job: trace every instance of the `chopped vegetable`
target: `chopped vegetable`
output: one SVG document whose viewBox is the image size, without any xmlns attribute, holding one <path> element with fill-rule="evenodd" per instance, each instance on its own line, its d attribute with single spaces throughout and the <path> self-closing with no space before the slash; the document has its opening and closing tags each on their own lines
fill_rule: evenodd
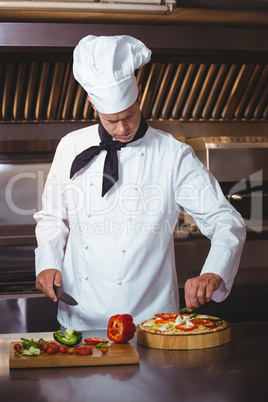
<svg viewBox="0 0 268 402">
<path fill-rule="evenodd" d="M 159 324 L 166 324 L 171 321 L 175 321 L 174 322 L 176 321 L 172 319 L 172 320 L 157 319 L 156 321 L 155 319 L 155 323 L 156 325 Z"/>
<path fill-rule="evenodd" d="M 48 343 L 50 342 L 43 340 L 45 339 L 40 338 L 38 341 L 39 348 L 42 350 L 47 351 Z"/>
<path fill-rule="evenodd" d="M 136 331 L 136 327 L 134 323 L 133 324 L 133 319 L 131 315 L 127 314 L 118 314 L 114 316 L 112 316 L 109 320 L 107 334 L 108 338 L 112 341 L 116 342 L 125 343 L 127 342 L 134 337 L 135 331 Z"/>
<path fill-rule="evenodd" d="M 208 317 L 207 320 L 214 322 L 219 322 L 223 320 L 219 318 L 216 318 L 218 317 L 213 318 Z"/>
<path fill-rule="evenodd" d="M 53 341 L 50 342 L 46 341 L 42 338 L 38 340 L 38 342 L 34 341 L 31 337 L 31 339 L 21 338 L 22 342 L 22 344 L 18 344 L 14 345 L 14 349 L 20 353 L 20 355 L 25 356 L 39 356 L 42 350 L 42 352 L 46 352 L 48 354 L 53 354 L 58 352 L 59 350 L 59 345 L 57 342 Z M 67 346 L 64 347 L 67 349 Z"/>
<path fill-rule="evenodd" d="M 75 348 L 75 352 L 76 354 L 85 355 L 89 355 L 93 353 L 92 351 L 92 347 L 84 346 L 79 346 L 81 347 L 77 347 Z"/>
<path fill-rule="evenodd" d="M 177 325 L 175 328 L 185 331 L 191 331 L 199 327 L 196 325 L 187 326 L 186 323 L 182 323 L 182 324 Z"/>
<path fill-rule="evenodd" d="M 100 343 L 109 343 L 109 340 L 108 340 L 101 338 L 92 337 L 90 338 L 86 338 L 82 341 L 88 345 L 96 345 Z"/>
<path fill-rule="evenodd" d="M 179 309 L 179 311 L 180 314 L 186 313 L 189 313 L 188 309 L 186 308 L 183 308 Z"/>
<path fill-rule="evenodd" d="M 20 351 L 22 349 L 22 345 L 18 343 L 14 345 L 15 352 L 16 351 Z"/>
<path fill-rule="evenodd" d="M 59 348 L 58 344 L 54 343 L 55 342 L 50 342 L 48 347 L 47 350 L 47 354 L 54 354 L 58 352 L 59 350 Z"/>
<path fill-rule="evenodd" d="M 59 348 L 59 352 L 63 354 L 67 353 L 68 349 L 69 348 L 65 345 L 60 345 Z"/>
<path fill-rule="evenodd" d="M 47 352 L 48 346 L 49 348 L 49 343 L 46 343 L 42 345 L 42 350 L 45 352 Z"/>
<path fill-rule="evenodd" d="M 72 346 L 79 344 L 82 340 L 82 332 L 77 331 L 74 329 L 68 329 L 63 332 L 60 330 L 56 331 L 53 335 L 55 340 L 63 345 Z"/>
<path fill-rule="evenodd" d="M 30 347 L 35 347 L 33 348 L 39 349 L 39 347 L 38 343 L 33 340 L 32 337 L 29 341 L 29 339 L 21 338 L 22 341 L 23 339 L 22 348 L 29 351 Z"/>
<path fill-rule="evenodd" d="M 179 311 L 180 314 L 186 314 L 184 313 L 188 314 L 186 313 L 191 314 L 190 310 L 189 312 L 187 308 L 181 308 Z M 192 310 L 197 310 L 195 308 Z"/>
<path fill-rule="evenodd" d="M 43 344 L 48 343 L 50 342 L 46 341 L 42 338 L 41 337 L 38 341 L 38 343 Z"/>
<path fill-rule="evenodd" d="M 179 314 L 177 313 L 158 313 L 160 314 L 155 314 L 155 316 L 163 320 L 177 319 L 175 318 L 177 318 Z"/>
<path fill-rule="evenodd" d="M 192 321 L 193 324 L 198 325 L 202 325 L 206 327 L 207 328 L 215 328 L 216 326 L 216 324 L 210 320 L 206 319 L 194 318 Z"/>
<path fill-rule="evenodd" d="M 191 319 L 197 316 L 197 314 L 196 313 L 192 313 L 191 315 L 190 313 L 190 319 Z"/>
<path fill-rule="evenodd" d="M 18 352 L 22 355 L 35 356 L 39 356 L 41 351 L 39 347 L 30 346 L 29 349 L 23 349 L 20 351 Z"/>
<path fill-rule="evenodd" d="M 108 349 L 110 345 L 106 343 L 100 343 L 96 345 L 96 348 L 102 348 L 103 347 Z"/>
</svg>

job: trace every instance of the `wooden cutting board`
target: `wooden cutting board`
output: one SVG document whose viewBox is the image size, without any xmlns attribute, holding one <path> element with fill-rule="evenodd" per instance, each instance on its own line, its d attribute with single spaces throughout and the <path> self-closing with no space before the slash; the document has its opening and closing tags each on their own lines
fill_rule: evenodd
<svg viewBox="0 0 268 402">
<path fill-rule="evenodd" d="M 136 339 L 137 343 L 147 347 L 159 349 L 182 350 L 187 350 L 202 349 L 214 347 L 222 345 L 228 343 L 231 339 L 231 327 L 229 323 L 227 323 L 227 327 L 217 332 L 194 334 L 171 335 L 157 334 L 150 333 L 143 331 L 137 327 L 136 335 Z"/>
<path fill-rule="evenodd" d="M 139 364 L 139 354 L 131 343 L 122 344 L 116 343 L 112 343 L 107 354 L 102 354 L 100 350 L 95 347 L 94 346 L 92 355 L 84 356 L 78 355 L 74 353 L 72 354 L 64 354 L 58 353 L 49 355 L 42 352 L 40 356 L 22 356 L 14 350 L 14 344 L 18 342 L 11 342 L 9 362 L 10 369 L 29 368 L 61 367 L 88 366 L 117 365 Z"/>
</svg>

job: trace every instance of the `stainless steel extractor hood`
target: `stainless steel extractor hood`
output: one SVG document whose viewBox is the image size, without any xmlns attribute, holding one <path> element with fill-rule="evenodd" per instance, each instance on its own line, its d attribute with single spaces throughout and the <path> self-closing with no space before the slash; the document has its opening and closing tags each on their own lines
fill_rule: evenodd
<svg viewBox="0 0 268 402">
<path fill-rule="evenodd" d="M 268 97 L 267 92 L 268 66 L 264 64 L 246 64 L 166 62 L 164 56 L 162 61 L 149 63 L 138 71 L 137 82 L 143 86 L 143 95 L 141 105 L 142 112 L 146 119 L 157 121 L 241 121 L 263 121 L 268 120 Z M 0 85 L 0 98 L 2 106 L 0 113 L 0 121 L 7 122 L 91 121 L 98 118 L 87 99 L 87 94 L 76 82 L 72 75 L 72 61 L 61 61 L 58 55 L 39 61 L 32 54 L 32 59 L 11 61 L 8 56 L 0 62 L 0 81 L 4 84 Z"/>
<path fill-rule="evenodd" d="M 168 14 L 172 12 L 177 4 L 175 0 L 119 0 L 115 1 L 105 0 L 96 1 L 92 0 L 82 0 L 78 1 L 64 0 L 56 1 L 42 0 L 44 1 L 34 0 L 19 1 L 13 0 L 4 0 L 0 2 L 0 10 L 27 11 L 44 11 L 49 12 L 53 11 L 76 12 L 105 13 L 120 13 L 151 14 Z"/>
</svg>

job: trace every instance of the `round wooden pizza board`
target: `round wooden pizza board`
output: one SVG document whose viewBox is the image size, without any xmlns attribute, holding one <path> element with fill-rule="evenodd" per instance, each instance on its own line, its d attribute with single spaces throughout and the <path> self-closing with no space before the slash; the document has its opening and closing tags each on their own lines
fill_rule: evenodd
<svg viewBox="0 0 268 402">
<path fill-rule="evenodd" d="M 138 344 L 148 347 L 153 348 L 159 349 L 180 350 L 189 350 L 210 348 L 219 346 L 228 343 L 231 339 L 231 327 L 229 323 L 227 323 L 227 326 L 223 329 L 216 332 L 213 332 L 201 334 L 188 334 L 176 335 L 156 334 L 150 333 L 143 331 L 138 327 L 136 333 L 136 340 Z"/>
</svg>

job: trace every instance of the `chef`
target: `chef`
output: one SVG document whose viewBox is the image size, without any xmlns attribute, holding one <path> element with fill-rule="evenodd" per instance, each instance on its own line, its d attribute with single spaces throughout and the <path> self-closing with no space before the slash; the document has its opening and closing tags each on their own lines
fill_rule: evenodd
<svg viewBox="0 0 268 402">
<path fill-rule="evenodd" d="M 135 71 L 150 61 L 151 52 L 141 41 L 129 36 L 95 36 L 89 35 L 81 40 L 74 51 L 73 73 L 75 78 L 87 92 L 89 100 L 99 116 L 100 123 L 70 133 L 63 138 L 58 145 L 44 191 L 42 210 L 35 214 L 38 246 L 36 250 L 36 288 L 57 302 L 52 285 L 60 286 L 78 301 L 77 307 L 58 302 L 58 320 L 62 327 L 82 330 L 107 328 L 108 318 L 114 314 L 127 313 L 132 315 L 136 324 L 160 312 L 173 312 L 179 309 L 178 283 L 175 269 L 173 231 L 182 208 L 193 217 L 203 234 L 211 240 L 211 247 L 206 260 L 198 277 L 188 279 L 185 285 L 185 305 L 190 311 L 211 300 L 222 302 L 229 294 L 238 268 L 245 236 L 244 224 L 240 215 L 226 200 L 217 181 L 196 157 L 191 147 L 178 141 L 170 134 L 149 127 L 140 112 L 141 88 L 137 86 Z"/>
</svg>

